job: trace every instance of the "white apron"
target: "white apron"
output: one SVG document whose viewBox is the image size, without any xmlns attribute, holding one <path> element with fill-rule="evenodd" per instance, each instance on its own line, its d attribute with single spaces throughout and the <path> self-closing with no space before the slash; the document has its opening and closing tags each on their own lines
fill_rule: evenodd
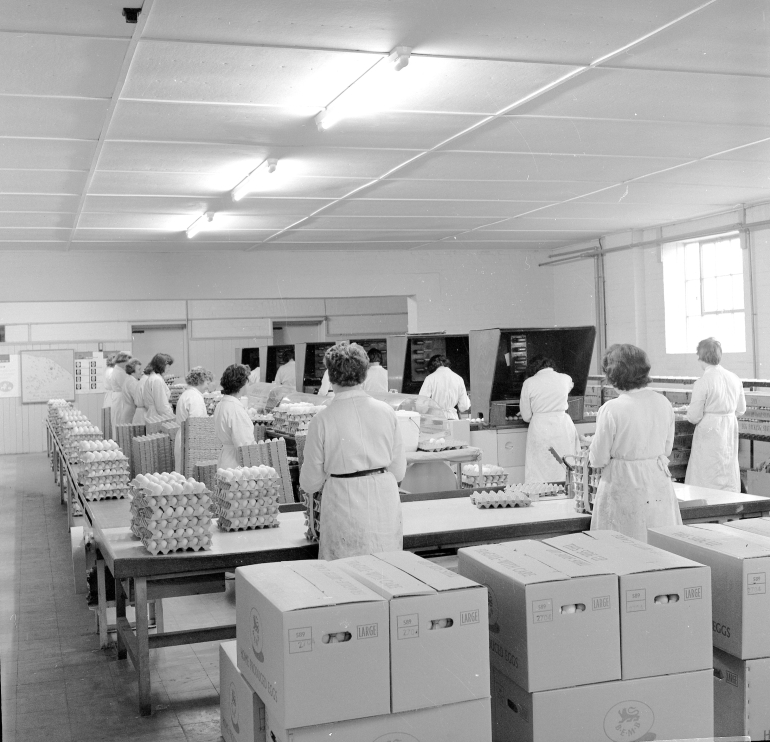
<svg viewBox="0 0 770 742">
<path fill-rule="evenodd" d="M 593 510 L 591 530 L 614 530 L 643 542 L 647 542 L 647 528 L 681 525 L 682 521 L 678 503 L 667 466 L 669 460 L 664 456 L 652 459 L 625 460 L 613 458 L 603 470 Z"/>
<path fill-rule="evenodd" d="M 564 482 L 566 475 L 565 468 L 559 464 L 548 449 L 552 446 L 560 456 L 573 455 L 579 452 L 579 437 L 573 421 L 566 412 L 558 412 L 539 412 L 532 415 L 527 435 L 525 466 L 525 482 Z"/>
<path fill-rule="evenodd" d="M 707 412 L 696 426 L 685 480 L 685 484 L 735 492 L 740 492 L 741 487 L 738 457 L 739 429 L 736 416 L 732 412 L 723 414 Z"/>
<path fill-rule="evenodd" d="M 332 560 L 387 551 L 403 550 L 403 532 L 401 506 L 397 483 L 393 474 L 387 471 L 385 473 L 353 478 L 343 478 L 329 477 L 324 484 L 321 502 L 321 527 L 319 551 L 319 559 Z"/>
</svg>

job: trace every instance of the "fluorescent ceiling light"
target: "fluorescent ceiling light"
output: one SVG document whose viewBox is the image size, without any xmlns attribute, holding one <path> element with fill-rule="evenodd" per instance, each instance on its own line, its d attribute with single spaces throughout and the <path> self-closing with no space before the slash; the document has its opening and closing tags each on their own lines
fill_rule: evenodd
<svg viewBox="0 0 770 742">
<path fill-rule="evenodd" d="M 317 114 L 314 119 L 319 131 L 327 130 L 343 118 L 376 111 L 382 104 L 383 96 L 394 85 L 391 73 L 399 71 L 408 65 L 411 53 L 411 47 L 399 46 L 392 50 L 389 55 L 376 63 L 326 108 Z"/>
<path fill-rule="evenodd" d="M 187 237 L 191 239 L 201 231 L 209 226 L 213 221 L 216 212 L 209 211 L 199 217 L 190 225 L 186 231 Z"/>
<path fill-rule="evenodd" d="M 258 189 L 260 181 L 266 176 L 275 171 L 277 164 L 277 158 L 269 158 L 264 161 L 231 191 L 232 200 L 237 202 L 253 191 Z"/>
</svg>

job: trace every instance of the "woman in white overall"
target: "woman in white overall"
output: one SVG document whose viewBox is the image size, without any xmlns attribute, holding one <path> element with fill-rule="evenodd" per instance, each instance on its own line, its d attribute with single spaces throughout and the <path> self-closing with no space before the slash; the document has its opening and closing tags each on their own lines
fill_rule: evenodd
<svg viewBox="0 0 770 742">
<path fill-rule="evenodd" d="M 319 559 L 331 560 L 403 548 L 402 514 L 398 485 L 405 475 L 406 459 L 397 416 L 388 404 L 374 399 L 362 389 L 368 366 L 368 357 L 359 344 L 338 344 L 327 350 L 324 359 L 335 394 L 333 400 L 310 421 L 300 479 L 301 488 L 310 494 L 323 489 Z"/>
<path fill-rule="evenodd" d="M 673 446 L 675 423 L 673 408 L 663 395 L 645 388 L 649 382 L 650 362 L 645 352 L 636 346 L 623 344 L 609 347 L 602 361 L 602 367 L 607 379 L 620 393 L 618 397 L 607 402 L 599 409 L 594 437 L 590 447 L 590 464 L 596 467 L 604 467 L 594 504 L 591 530 L 614 530 L 641 541 L 647 542 L 647 529 L 682 524 L 681 515 L 668 468 L 668 458 Z"/>
<path fill-rule="evenodd" d="M 248 382 L 249 374 L 242 364 L 233 364 L 225 369 L 220 381 L 222 388 L 223 397 L 215 409 L 213 417 L 216 437 L 224 445 L 218 459 L 218 466 L 222 468 L 235 468 L 239 466 L 236 448 L 257 443 L 254 436 L 254 425 L 240 400 L 240 393 Z"/>
<path fill-rule="evenodd" d="M 579 438 L 574 423 L 567 413 L 569 392 L 574 386 L 571 376 L 556 372 L 554 360 L 538 354 L 528 364 L 520 398 L 520 412 L 523 420 L 529 423 L 526 446 L 525 469 L 525 482 L 563 482 L 567 473 L 549 451 L 551 447 L 561 456 L 574 455 L 579 452 Z"/>
<path fill-rule="evenodd" d="M 146 417 L 157 416 L 170 417 L 174 415 L 170 402 L 170 390 L 163 377 L 167 367 L 173 364 L 174 360 L 169 354 L 157 353 L 151 360 L 147 368 L 150 369 L 147 380 L 142 387 Z"/>
<path fill-rule="evenodd" d="M 738 456 L 739 434 L 737 416 L 746 412 L 746 402 L 742 383 L 738 376 L 720 366 L 722 354 L 721 344 L 713 338 L 701 340 L 697 347 L 698 359 L 704 371 L 702 377 L 695 382 L 687 415 L 688 420 L 696 426 L 685 480 L 687 484 L 740 493 L 741 487 Z"/>
<path fill-rule="evenodd" d="M 181 423 L 192 417 L 199 417 L 204 418 L 208 416 L 205 400 L 203 394 L 213 380 L 213 373 L 202 367 L 193 367 L 185 378 L 188 388 L 179 397 L 176 407 L 176 421 L 180 426 L 174 441 L 174 451 L 175 471 L 183 474 L 183 465 L 181 447 L 182 437 L 181 432 Z"/>
</svg>

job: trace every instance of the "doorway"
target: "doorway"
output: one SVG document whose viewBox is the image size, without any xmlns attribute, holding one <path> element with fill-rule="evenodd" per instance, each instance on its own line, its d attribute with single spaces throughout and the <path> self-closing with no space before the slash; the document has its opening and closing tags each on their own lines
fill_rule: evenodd
<svg viewBox="0 0 770 742">
<path fill-rule="evenodd" d="M 152 325 L 132 326 L 133 357 L 139 359 L 145 367 L 154 355 L 161 352 L 171 355 L 174 359 L 174 364 L 167 370 L 172 374 L 183 379 L 186 373 L 187 362 L 186 355 L 186 325 L 168 325 L 156 326 Z"/>
</svg>

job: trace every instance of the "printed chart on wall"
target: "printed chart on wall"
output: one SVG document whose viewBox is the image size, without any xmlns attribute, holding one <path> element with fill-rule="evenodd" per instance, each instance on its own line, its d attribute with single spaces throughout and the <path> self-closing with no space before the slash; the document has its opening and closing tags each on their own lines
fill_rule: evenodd
<svg viewBox="0 0 770 742">
<path fill-rule="evenodd" d="M 74 350 L 35 350 L 33 351 L 21 351 L 21 395 L 23 404 L 40 403 L 46 402 L 50 399 L 64 399 L 70 401 L 75 401 Z"/>
<path fill-rule="evenodd" d="M 15 397 L 21 396 L 19 354 L 5 355 L 0 354 L 0 398 Z"/>
</svg>

